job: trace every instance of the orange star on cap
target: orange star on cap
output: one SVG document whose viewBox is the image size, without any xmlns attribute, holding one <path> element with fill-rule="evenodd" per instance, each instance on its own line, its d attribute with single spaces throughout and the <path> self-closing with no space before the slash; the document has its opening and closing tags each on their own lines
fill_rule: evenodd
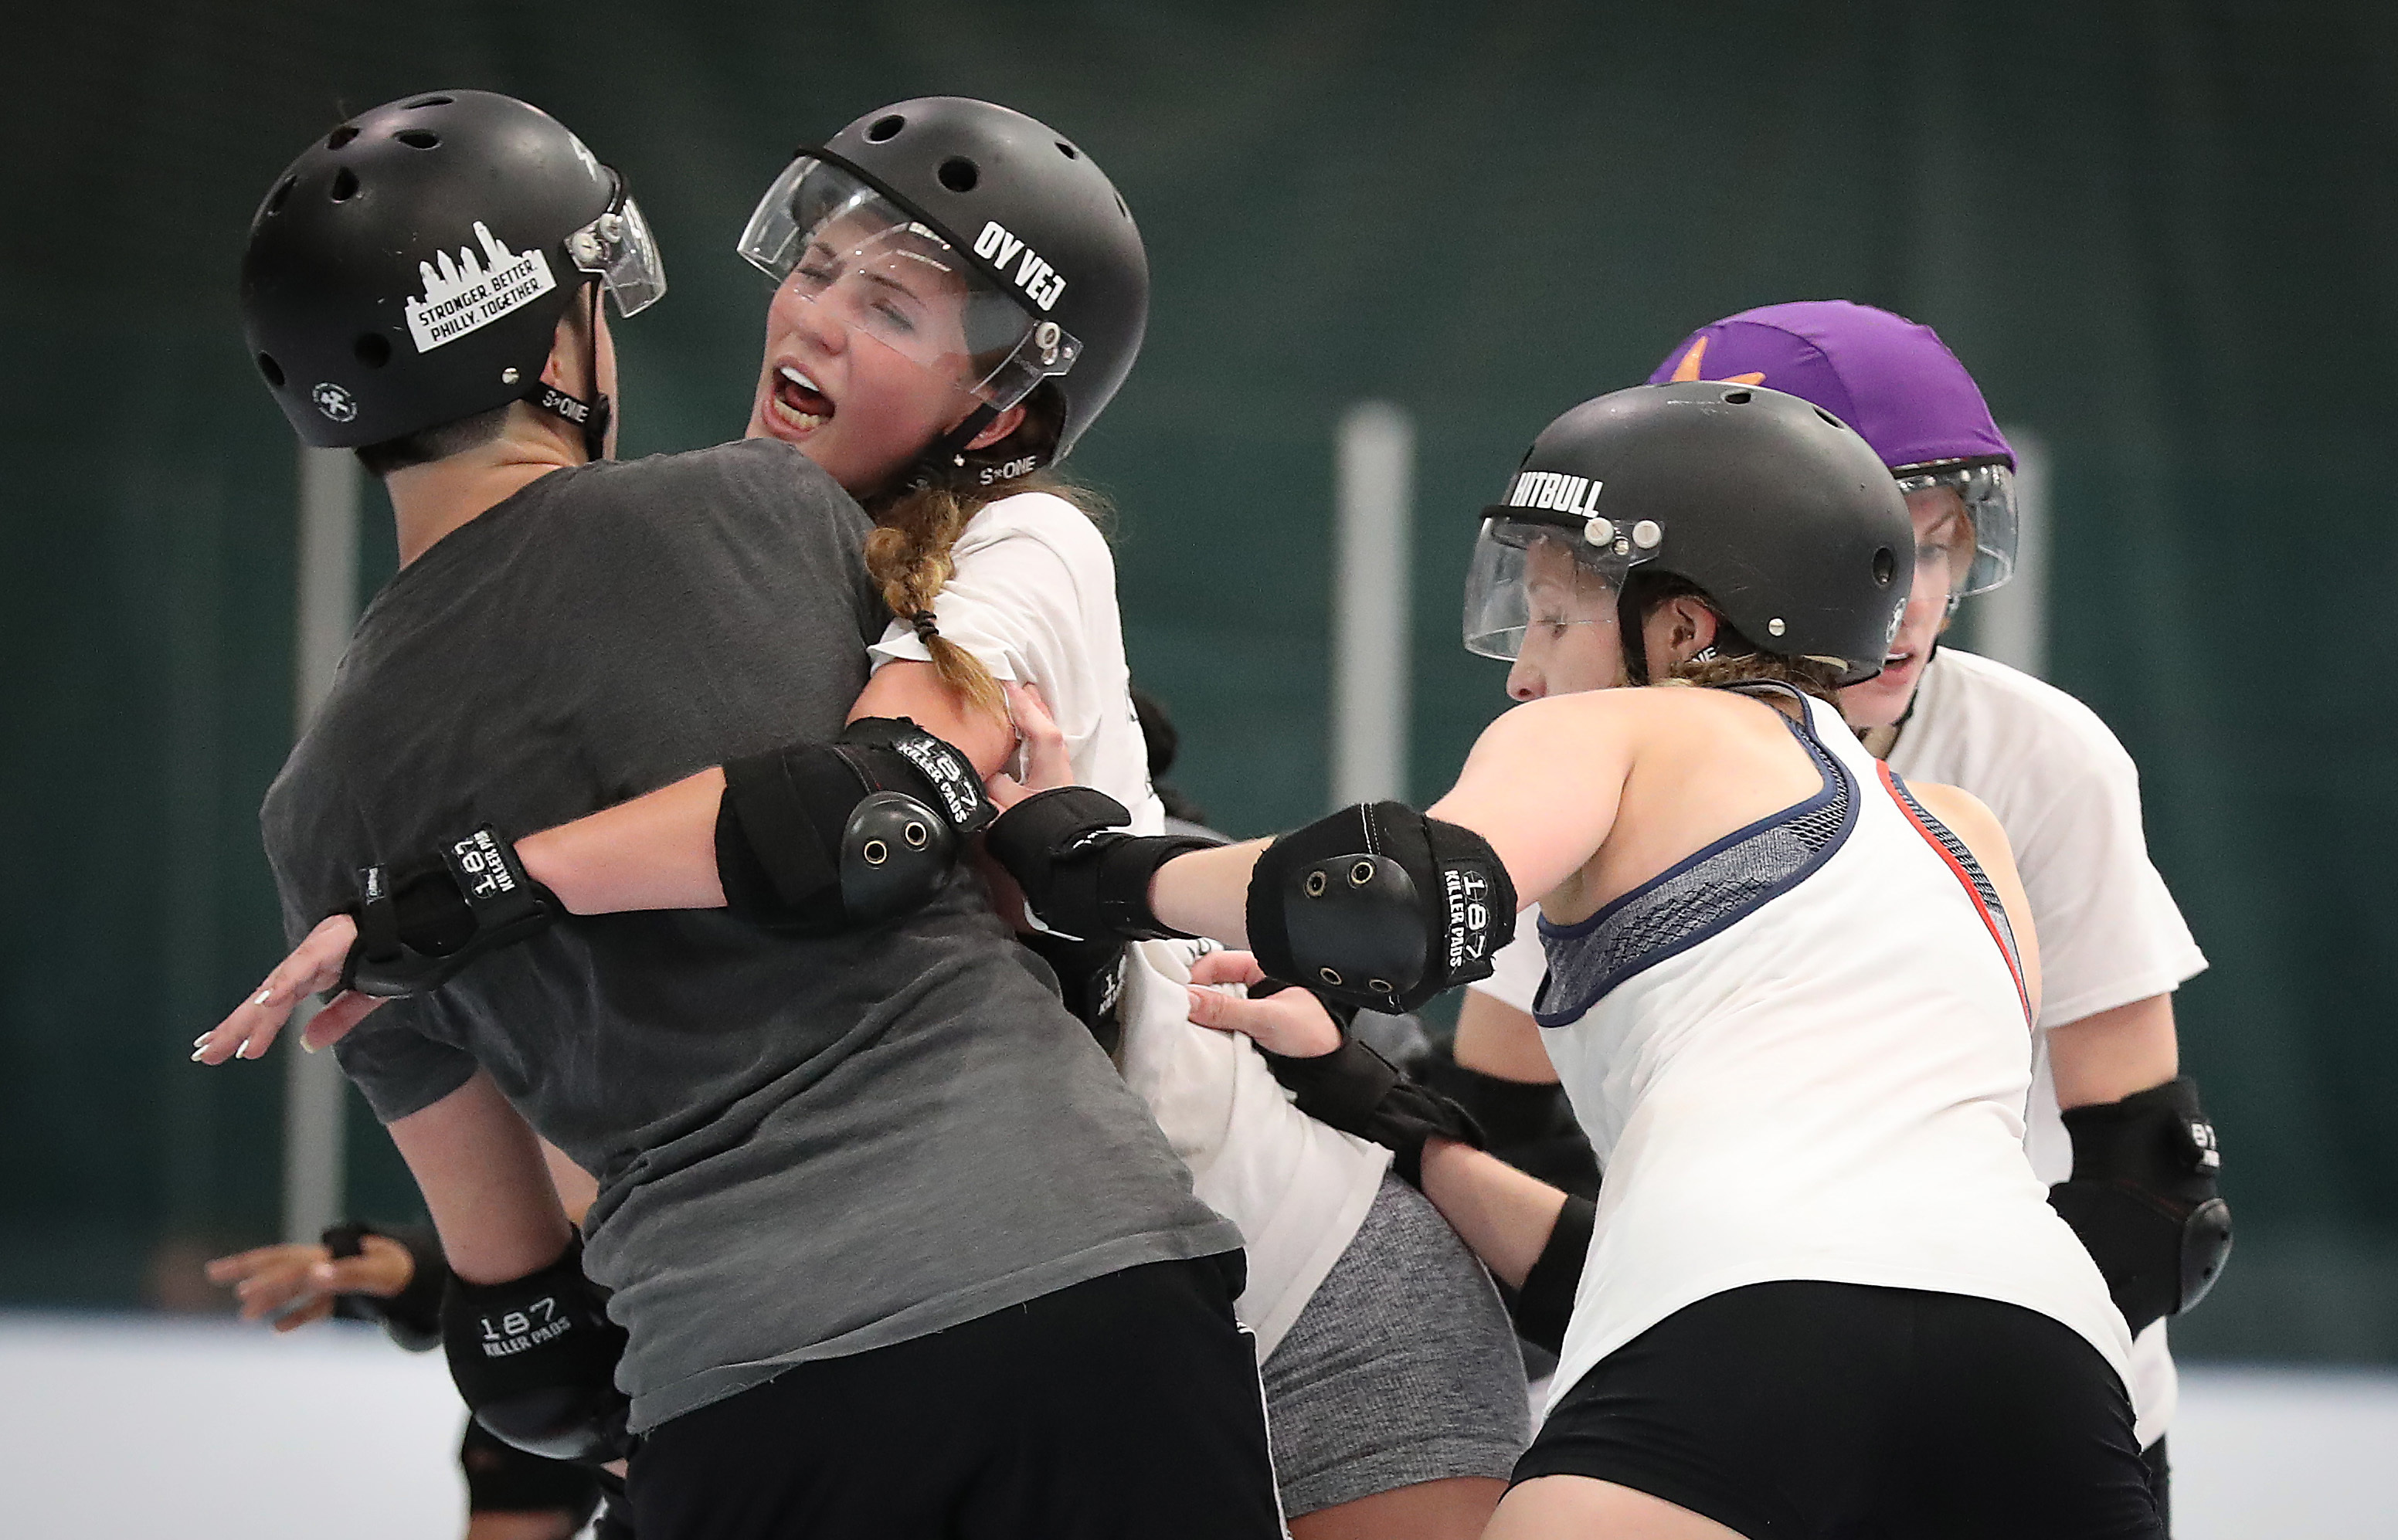
<svg viewBox="0 0 2398 1540">
<path fill-rule="evenodd" d="M 1704 356 L 1709 339 L 1701 337 L 1678 363 L 1671 378 L 1675 383 L 1702 381 L 1701 369 Z M 1726 377 L 1723 382 L 1740 384 L 1761 384 L 1766 377 L 1761 370 Z"/>
</svg>

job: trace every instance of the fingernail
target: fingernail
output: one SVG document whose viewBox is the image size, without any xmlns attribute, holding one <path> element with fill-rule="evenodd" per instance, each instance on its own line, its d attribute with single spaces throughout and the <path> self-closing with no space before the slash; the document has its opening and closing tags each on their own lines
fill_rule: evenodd
<svg viewBox="0 0 2398 1540">
<path fill-rule="evenodd" d="M 192 1062 L 202 1062 L 206 1048 L 195 1046 L 190 1056 Z"/>
<path fill-rule="evenodd" d="M 311 1039 L 304 1032 L 301 1039 L 301 1044 L 304 1051 L 312 1054 L 320 1051 L 320 1045 Z"/>
<path fill-rule="evenodd" d="M 206 1046 L 212 1034 L 209 1033 L 204 1033 L 194 1039 L 192 1045 L 195 1049 Z"/>
<path fill-rule="evenodd" d="M 233 1057 L 246 1059 L 249 1055 L 249 1044 L 245 1040 L 235 1047 Z"/>
<path fill-rule="evenodd" d="M 263 989 L 252 998 L 252 1005 L 263 1006 L 271 1002 L 274 993 L 271 986 Z"/>
</svg>

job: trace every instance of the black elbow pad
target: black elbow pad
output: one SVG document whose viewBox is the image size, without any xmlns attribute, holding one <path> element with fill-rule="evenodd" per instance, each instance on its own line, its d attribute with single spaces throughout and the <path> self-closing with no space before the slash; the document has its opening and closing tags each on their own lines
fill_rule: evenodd
<svg viewBox="0 0 2398 1540">
<path fill-rule="evenodd" d="M 2214 1130 L 2202 1110 L 2193 1081 L 2183 1077 L 2113 1103 L 2067 1109 L 2061 1116 L 2075 1152 L 2071 1179 L 2050 1189 L 2050 1201 L 2089 1250 L 2128 1326 L 2135 1333 L 2159 1318 L 2193 1308 L 2212 1288 L 2231 1249 L 2230 1212 L 2216 1188 L 2220 1159 Z"/>
<path fill-rule="evenodd" d="M 1568 1197 L 1554 1225 L 1549 1239 L 1511 1302 L 1510 1310 L 1519 1337 L 1559 1357 L 1595 1228 L 1595 1200 L 1578 1195 Z"/>
<path fill-rule="evenodd" d="M 547 1458 L 600 1465 L 629 1453 L 629 1399 L 615 1386 L 614 1373 L 627 1338 L 605 1313 L 606 1294 L 582 1272 L 579 1239 L 556 1263 L 518 1279 L 492 1285 L 470 1285 L 451 1276 L 441 1307 L 444 1349 L 454 1383 L 478 1424 L 512 1446 Z"/>
<path fill-rule="evenodd" d="M 993 810 L 972 764 L 956 748 L 902 718 L 860 718 L 830 743 L 804 743 L 728 762 L 715 837 L 719 873 L 731 910 L 744 918 L 804 934 L 829 934 L 889 920 L 918 908 L 941 889 L 967 839 L 990 822 Z"/>
<path fill-rule="evenodd" d="M 1512 881 L 1492 848 L 1478 834 L 1388 801 L 1347 808 L 1275 840 L 1258 861 L 1246 895 L 1247 937 L 1265 972 L 1350 1005 L 1393 1013 L 1413 1010 L 1448 988 L 1490 975 L 1492 955 L 1513 938 L 1516 904 Z"/>
</svg>

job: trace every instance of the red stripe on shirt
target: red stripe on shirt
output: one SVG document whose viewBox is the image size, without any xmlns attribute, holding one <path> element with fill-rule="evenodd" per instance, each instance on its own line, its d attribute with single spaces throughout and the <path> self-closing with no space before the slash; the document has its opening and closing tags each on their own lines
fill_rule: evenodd
<svg viewBox="0 0 2398 1540">
<path fill-rule="evenodd" d="M 1972 877 L 1947 846 L 1927 824 L 1908 797 L 1901 793 L 1887 764 L 1877 762 L 1880 781 L 1904 816 L 1957 877 L 2001 955 L 2016 989 L 2028 1025 L 2034 1020 L 2020 966 L 2006 944 L 2005 937 Z"/>
</svg>

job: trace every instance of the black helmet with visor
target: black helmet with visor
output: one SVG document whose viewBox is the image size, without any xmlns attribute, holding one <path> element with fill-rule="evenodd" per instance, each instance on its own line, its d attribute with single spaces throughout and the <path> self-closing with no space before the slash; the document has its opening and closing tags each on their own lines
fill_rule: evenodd
<svg viewBox="0 0 2398 1540">
<path fill-rule="evenodd" d="M 254 362 L 301 440 L 316 447 L 357 448 L 387 442 L 527 398 L 580 425 L 592 459 L 604 441 L 608 406 L 593 380 L 588 402 L 542 383 L 559 317 L 586 280 L 612 295 L 624 316 L 648 307 L 667 288 L 659 251 L 622 178 L 548 114 L 506 95 L 462 89 L 416 94 L 353 116 L 313 143 L 278 178 L 253 216 L 240 270 L 240 310 Z"/>
<path fill-rule="evenodd" d="M 1691 382 L 1637 386 L 1587 401 L 1558 417 L 1535 440 L 1500 502 L 1484 509 L 1465 594 L 1464 645 L 1480 655 L 1514 660 L 1522 651 L 1527 626 L 1620 623 L 1630 645 L 1638 617 L 1622 612 L 1622 596 L 1636 570 L 1685 579 L 1757 649 L 1829 663 L 1844 686 L 1878 674 L 1907 597 L 1913 557 L 1913 530 L 1898 487 L 1866 443 L 1830 414 L 1795 396 L 1758 386 Z"/>
<path fill-rule="evenodd" d="M 970 467 L 964 446 L 998 415 L 1046 384 L 1058 399 L 1056 444 L 1008 455 L 1008 475 L 1062 458 L 1123 383 L 1145 333 L 1149 282 L 1144 250 L 1127 208 L 1105 176 L 1082 150 L 1035 120 L 998 105 L 959 98 L 925 98 L 897 103 L 860 117 L 823 146 L 802 148 L 762 196 L 740 239 L 740 255 L 806 301 L 832 311 L 842 327 L 928 367 L 951 368 L 977 408 L 923 458 L 924 471 L 942 477 Z"/>
</svg>

